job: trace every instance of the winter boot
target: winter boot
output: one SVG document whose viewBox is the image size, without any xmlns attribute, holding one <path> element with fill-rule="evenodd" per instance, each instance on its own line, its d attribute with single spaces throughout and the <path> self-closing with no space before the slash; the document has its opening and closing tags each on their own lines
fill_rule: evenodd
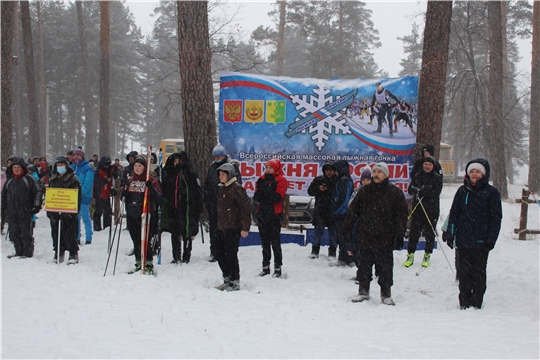
<svg viewBox="0 0 540 360">
<path fill-rule="evenodd" d="M 72 254 L 71 252 L 67 263 L 67 265 L 69 265 L 78 264 L 79 260 L 77 251 Z"/>
<path fill-rule="evenodd" d="M 276 267 L 272 276 L 274 278 L 280 278 L 282 274 L 282 270 L 281 267 Z"/>
<path fill-rule="evenodd" d="M 240 281 L 238 280 L 234 280 L 230 282 L 229 281 L 228 288 L 227 286 L 226 291 L 236 291 L 240 290 Z"/>
<path fill-rule="evenodd" d="M 312 251 L 309 257 L 311 259 L 315 259 L 319 257 L 320 246 L 312 246 Z"/>
<path fill-rule="evenodd" d="M 329 247 L 328 254 L 328 261 L 332 261 L 336 260 L 336 248 L 334 247 Z"/>
<path fill-rule="evenodd" d="M 269 266 L 264 266 L 261 273 L 258 276 L 262 277 L 270 274 L 270 270 Z"/>
<path fill-rule="evenodd" d="M 428 267 L 430 264 L 430 258 L 431 254 L 429 253 L 425 253 L 422 261 L 422 267 Z"/>
<path fill-rule="evenodd" d="M 407 259 L 403 264 L 404 267 L 410 267 L 414 262 L 414 253 L 410 253 L 407 255 Z"/>
<path fill-rule="evenodd" d="M 154 275 L 154 269 L 153 264 L 152 262 L 148 262 L 145 266 L 145 273 L 149 275 Z"/>
<path fill-rule="evenodd" d="M 228 277 L 224 277 L 223 280 L 224 280 L 223 284 L 222 284 L 218 286 L 214 288 L 221 291 L 223 291 L 225 290 L 229 287 L 230 283 L 230 278 Z"/>
<path fill-rule="evenodd" d="M 391 288 L 389 288 L 381 287 L 381 302 L 386 305 L 395 305 L 395 304 L 391 296 Z"/>
<path fill-rule="evenodd" d="M 351 302 L 362 302 L 366 300 L 369 300 L 370 296 L 369 295 L 370 286 L 370 282 L 359 282 L 359 291 L 358 295 L 353 298 Z"/>
<path fill-rule="evenodd" d="M 189 263 L 191 254 L 192 244 L 191 240 L 186 240 L 188 241 L 183 241 L 184 253 L 182 259 L 182 263 L 186 264 Z"/>
<path fill-rule="evenodd" d="M 61 252 L 59 259 L 59 263 L 63 263 L 64 261 L 64 252 Z M 58 258 L 56 252 L 53 259 L 54 264 L 55 263 L 56 265 Z"/>
<path fill-rule="evenodd" d="M 141 263 L 140 261 L 136 261 L 135 267 L 133 271 L 133 272 L 137 272 L 141 270 Z"/>
</svg>

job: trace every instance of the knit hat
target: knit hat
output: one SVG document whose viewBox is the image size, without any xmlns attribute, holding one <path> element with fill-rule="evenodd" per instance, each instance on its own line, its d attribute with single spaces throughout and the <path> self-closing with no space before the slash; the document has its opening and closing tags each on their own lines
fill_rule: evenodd
<svg viewBox="0 0 540 360">
<path fill-rule="evenodd" d="M 378 169 L 384 173 L 387 178 L 389 175 L 388 165 L 384 162 L 379 162 L 374 166 L 372 170 Z"/>
<path fill-rule="evenodd" d="M 336 170 L 333 160 L 326 160 L 323 166 L 323 171 L 328 170 Z"/>
<path fill-rule="evenodd" d="M 73 150 L 73 155 L 76 156 L 74 155 L 79 155 L 83 158 L 85 158 L 85 153 L 83 149 L 81 148 L 76 148 L 78 149 Z"/>
<path fill-rule="evenodd" d="M 138 163 L 144 166 L 145 167 L 147 166 L 147 162 L 145 157 L 141 155 L 140 155 L 136 156 L 136 157 L 134 161 L 134 163 Z"/>
<path fill-rule="evenodd" d="M 428 156 L 424 158 L 424 163 L 426 162 L 433 163 L 431 164 L 435 165 L 435 158 L 432 156 Z"/>
<path fill-rule="evenodd" d="M 212 154 L 212 156 L 226 156 L 227 154 L 226 150 L 221 144 L 217 144 L 214 148 Z"/>
<path fill-rule="evenodd" d="M 67 158 L 68 157 L 62 156 L 57 156 L 54 161 L 54 166 L 55 168 L 58 163 L 63 163 L 67 165 L 69 162 Z"/>
<path fill-rule="evenodd" d="M 372 174 L 369 166 L 367 166 L 362 169 L 360 180 L 362 180 L 361 181 L 365 179 L 371 179 Z"/>
<path fill-rule="evenodd" d="M 473 162 L 472 164 L 471 162 L 467 168 L 467 175 L 470 175 L 471 170 L 474 169 L 479 170 L 485 177 L 486 173 L 486 168 L 482 164 L 477 162 Z"/>
</svg>

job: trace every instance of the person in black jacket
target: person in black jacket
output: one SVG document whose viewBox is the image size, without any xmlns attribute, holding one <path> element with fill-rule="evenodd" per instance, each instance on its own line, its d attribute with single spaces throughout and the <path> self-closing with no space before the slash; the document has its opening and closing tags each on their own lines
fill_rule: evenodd
<svg viewBox="0 0 540 360">
<path fill-rule="evenodd" d="M 489 184 L 490 168 L 488 161 L 484 159 L 477 159 L 469 162 L 466 167 L 466 174 L 463 185 L 456 191 L 450 212 L 446 230 L 443 234 L 443 239 L 451 249 L 456 247 L 456 254 L 459 259 L 459 301 L 461 310 L 473 307 L 478 309 L 482 308 L 483 299 L 486 289 L 486 271 L 489 252 L 494 248 L 500 231 L 502 218 L 502 207 L 500 194 L 498 190 Z"/>
<path fill-rule="evenodd" d="M 217 205 L 220 180 L 217 174 L 217 169 L 224 164 L 231 162 L 223 145 L 217 144 L 212 151 L 213 161 L 209 168 L 203 184 L 203 194 L 204 204 L 208 215 L 209 225 L 210 247 L 210 255 L 207 260 L 208 261 L 212 262 L 216 261 L 214 247 L 215 242 L 217 238 L 218 224 L 218 218 Z M 237 181 L 241 186 L 242 182 L 242 179 L 239 168 L 233 164 Z"/>
<path fill-rule="evenodd" d="M 283 200 L 285 196 L 287 188 L 287 181 L 283 174 L 281 159 L 270 159 L 265 165 L 266 169 L 265 173 L 256 181 L 256 189 L 253 198 L 258 204 L 256 209 L 259 232 L 261 240 L 263 259 L 262 266 L 262 271 L 258 276 L 265 276 L 270 274 L 270 264 L 272 253 L 274 253 L 274 272 L 273 277 L 281 277 L 283 260 L 280 235 L 281 231 L 281 224 L 283 217 Z"/>
<path fill-rule="evenodd" d="M 333 265 L 343 266 L 347 265 L 354 266 L 354 261 L 353 254 L 347 246 L 346 241 L 347 233 L 343 231 L 342 225 L 345 218 L 351 197 L 354 190 L 354 185 L 350 175 L 349 163 L 345 160 L 340 160 L 335 163 L 337 174 L 336 185 L 333 192 L 332 211 L 332 215 L 336 230 L 336 238 L 339 249 L 337 262 L 330 264 Z"/>
<path fill-rule="evenodd" d="M 351 300 L 355 302 L 361 302 L 369 299 L 370 283 L 372 279 L 372 269 L 374 264 L 381 291 L 381 302 L 387 305 L 395 305 L 391 295 L 391 288 L 393 284 L 393 249 L 400 249 L 403 245 L 403 237 L 405 230 L 407 214 L 407 203 L 402 191 L 388 180 L 388 165 L 381 161 L 372 168 L 372 182 L 360 188 L 350 205 L 343 226 L 343 231 L 350 233 L 353 226 L 357 226 L 356 237 L 359 262 L 359 268 L 357 272 L 359 287 L 358 295 Z"/>
<path fill-rule="evenodd" d="M 141 250 L 141 234 L 143 206 L 146 188 L 149 190 L 150 222 L 150 229 L 147 240 L 147 244 L 145 252 L 145 267 L 144 271 L 148 274 L 154 274 L 153 261 L 153 255 L 151 247 L 151 240 L 153 236 L 158 230 L 158 207 L 162 202 L 162 195 L 159 182 L 151 176 L 147 182 L 146 178 L 147 174 L 146 170 L 147 164 L 145 157 L 141 156 L 137 156 L 134 161 L 133 166 L 133 175 L 129 178 L 125 187 L 122 191 L 121 197 L 125 198 L 125 206 L 127 222 L 127 227 L 134 245 L 134 253 L 136 261 L 134 272 L 140 271 L 142 267 L 141 262 L 142 257 Z"/>
<path fill-rule="evenodd" d="M 69 166 L 69 162 L 67 158 L 63 156 L 57 156 L 55 160 L 53 167 L 48 189 L 55 188 L 69 188 L 78 190 L 78 202 L 77 213 L 61 213 L 48 211 L 46 215 L 50 218 L 52 241 L 53 239 L 53 248 L 55 252 L 54 263 L 59 259 L 60 264 L 64 259 L 64 252 L 69 251 L 69 257 L 68 264 L 73 264 L 78 263 L 79 259 L 78 254 L 79 246 L 77 241 L 78 231 L 78 213 L 80 210 L 82 202 L 82 186 L 73 169 Z M 57 248 L 59 234 L 60 236 L 60 249 Z"/>
<path fill-rule="evenodd" d="M 184 263 L 189 263 L 191 254 L 193 238 L 198 234 L 199 224 L 199 219 L 203 209 L 202 194 L 197 174 L 193 168 L 186 152 L 182 151 L 171 154 L 168 158 L 162 174 L 164 196 L 166 200 L 168 223 L 171 233 L 173 264 Z M 162 211 L 162 221 L 165 216 Z"/>
<path fill-rule="evenodd" d="M 122 175 L 121 186 L 125 186 L 129 177 L 132 176 L 133 172 L 134 162 L 137 156 L 138 156 L 138 152 L 136 151 L 132 151 L 126 155 L 126 160 L 128 161 L 128 165 L 124 168 Z"/>
<path fill-rule="evenodd" d="M 315 196 L 315 208 L 312 223 L 314 227 L 314 234 L 311 254 L 309 258 L 314 259 L 319 257 L 320 246 L 325 228 L 328 229 L 329 242 L 328 257 L 329 260 L 335 260 L 337 243 L 336 240 L 336 233 L 332 213 L 333 190 L 337 181 L 336 171 L 333 160 L 327 160 L 322 167 L 323 174 L 314 178 L 307 191 L 309 196 Z"/>
<path fill-rule="evenodd" d="M 408 254 L 407 259 L 402 265 L 409 268 L 414 262 L 414 254 L 422 231 L 426 240 L 425 252 L 422 264 L 423 267 L 428 267 L 430 263 L 430 257 L 433 251 L 435 239 L 435 231 L 439 215 L 440 194 L 442 190 L 442 176 L 434 171 L 436 161 L 431 155 L 424 158 L 423 170 L 414 177 L 408 189 L 409 194 L 415 196 L 415 201 L 413 204 L 414 212 L 412 216 L 411 231 L 408 246 Z"/>
<path fill-rule="evenodd" d="M 111 158 L 107 156 L 103 156 L 97 164 L 97 167 L 94 171 L 94 179 L 93 196 L 95 200 L 95 207 L 93 219 L 94 231 L 100 231 L 105 228 L 111 226 L 112 218 L 112 210 L 110 197 L 113 185 L 113 177 L 114 169 L 111 165 Z M 102 224 L 102 216 L 103 218 L 103 227 Z"/>
<path fill-rule="evenodd" d="M 25 161 L 21 158 L 14 158 L 11 165 L 12 178 L 7 181 L 2 189 L 1 198 L 1 206 L 2 214 L 7 214 L 9 217 L 9 231 L 10 239 L 13 243 L 15 248 L 15 254 L 7 258 L 15 256 L 24 258 L 33 257 L 34 249 L 34 239 L 32 235 L 32 215 L 38 213 L 41 208 L 41 193 L 34 178 L 27 174 Z"/>
</svg>

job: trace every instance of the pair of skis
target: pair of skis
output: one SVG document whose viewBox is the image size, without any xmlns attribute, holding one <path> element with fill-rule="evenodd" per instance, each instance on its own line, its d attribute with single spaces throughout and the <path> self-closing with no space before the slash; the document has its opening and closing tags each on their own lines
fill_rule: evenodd
<svg viewBox="0 0 540 360">
<path fill-rule="evenodd" d="M 147 247 L 149 239 L 150 233 L 150 220 L 151 216 L 150 212 L 149 189 L 148 185 L 146 185 L 145 190 L 142 211 L 141 220 L 141 273 L 146 275 L 146 263 Z M 146 183 L 150 182 L 151 166 L 151 152 L 152 148 L 149 144 L 147 155 L 147 166 Z"/>
</svg>

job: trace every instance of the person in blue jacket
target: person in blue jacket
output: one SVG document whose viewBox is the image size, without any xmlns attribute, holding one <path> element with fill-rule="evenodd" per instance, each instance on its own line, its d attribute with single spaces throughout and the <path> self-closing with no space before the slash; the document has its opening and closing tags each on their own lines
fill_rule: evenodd
<svg viewBox="0 0 540 360">
<path fill-rule="evenodd" d="M 333 192 L 332 211 L 332 215 L 336 232 L 336 238 L 338 246 L 339 246 L 337 262 L 330 265 L 344 266 L 349 264 L 354 265 L 353 253 L 353 249 L 346 244 L 346 233 L 342 230 L 344 221 L 347 213 L 348 207 L 354 188 L 353 182 L 350 175 L 349 163 L 345 160 L 340 160 L 334 163 L 337 174 L 336 184 Z"/>
<path fill-rule="evenodd" d="M 469 162 L 466 167 L 466 174 L 463 185 L 456 192 L 450 212 L 446 230 L 443 234 L 443 239 L 451 249 L 455 246 L 459 260 L 458 270 L 459 274 L 459 301 L 461 310 L 471 307 L 481 309 L 486 288 L 486 271 L 489 252 L 494 248 L 500 231 L 502 216 L 502 209 L 500 193 L 497 189 L 489 184 L 490 168 L 488 161 L 484 159 L 477 159 Z"/>
<path fill-rule="evenodd" d="M 84 223 L 85 229 L 86 246 L 87 245 L 91 244 L 93 234 L 92 221 L 90 215 L 90 207 L 92 200 L 92 193 L 94 182 L 94 169 L 85 158 L 85 153 L 83 149 L 79 147 L 73 151 L 73 159 L 74 163 L 71 166 L 80 182 L 82 186 L 82 202 L 78 216 L 78 238 L 77 240 L 80 246 L 81 242 L 80 238 L 81 236 L 80 225 L 81 217 Z"/>
</svg>

